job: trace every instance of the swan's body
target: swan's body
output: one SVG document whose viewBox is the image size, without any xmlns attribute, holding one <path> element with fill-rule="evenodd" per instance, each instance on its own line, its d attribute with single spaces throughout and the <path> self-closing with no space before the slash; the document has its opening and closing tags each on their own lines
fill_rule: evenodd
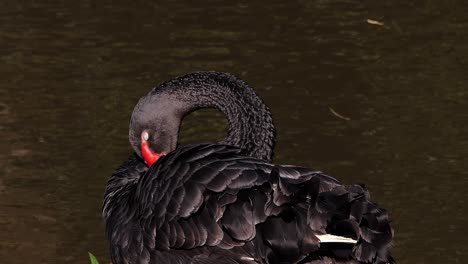
<svg viewBox="0 0 468 264">
<path fill-rule="evenodd" d="M 370 201 L 368 192 L 360 185 L 344 186 L 335 179 L 318 172 L 302 167 L 270 164 L 274 142 L 274 129 L 268 109 L 264 108 L 251 113 L 234 108 L 227 114 L 231 127 L 228 137 L 222 144 L 200 144 L 175 147 L 180 119 L 189 112 L 208 105 L 206 98 L 196 107 L 181 104 L 181 92 L 191 88 L 213 86 L 217 89 L 239 89 L 240 95 L 250 88 L 232 76 L 219 73 L 196 73 L 181 77 L 154 89 L 148 96 L 141 99 L 132 116 L 130 139 L 137 153 L 142 153 L 139 147 L 145 140 L 136 137 L 144 131 L 149 131 L 153 149 L 167 154 L 149 168 L 138 155 L 133 155 L 113 174 L 107 186 L 103 212 L 114 264 L 127 263 L 204 263 L 384 263 L 393 262 L 389 252 L 392 235 L 386 212 Z M 243 129 L 248 129 L 249 119 L 259 111 L 262 113 L 249 134 L 260 137 L 254 142 Z M 175 103 L 154 108 L 154 104 L 158 105 L 158 98 L 171 97 Z M 256 96 L 251 101 L 262 104 Z"/>
</svg>

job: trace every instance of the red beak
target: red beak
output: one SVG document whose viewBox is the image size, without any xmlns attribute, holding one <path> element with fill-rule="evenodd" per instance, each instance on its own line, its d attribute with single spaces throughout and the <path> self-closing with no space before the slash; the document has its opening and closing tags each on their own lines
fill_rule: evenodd
<svg viewBox="0 0 468 264">
<path fill-rule="evenodd" d="M 150 167 L 155 163 L 156 163 L 159 158 L 165 155 L 166 154 L 161 153 L 157 153 L 153 152 L 149 145 L 148 141 L 144 140 L 142 140 L 141 145 L 141 152 L 144 159 L 148 166 Z"/>
</svg>

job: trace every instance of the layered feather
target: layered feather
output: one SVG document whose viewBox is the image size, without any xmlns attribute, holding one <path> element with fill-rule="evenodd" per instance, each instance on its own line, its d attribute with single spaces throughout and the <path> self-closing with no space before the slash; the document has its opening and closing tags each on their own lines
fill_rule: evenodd
<svg viewBox="0 0 468 264">
<path fill-rule="evenodd" d="M 393 263 L 389 250 L 393 234 L 385 211 L 369 200 L 369 194 L 365 188 L 359 185 L 345 186 L 335 179 L 316 171 L 296 166 L 279 166 L 257 159 L 243 156 L 239 148 L 224 145 L 203 144 L 182 146 L 161 159 L 149 169 L 142 166 L 138 156 L 131 157 L 110 179 L 107 187 L 104 206 L 104 216 L 114 264 L 127 263 L 314 263 L 332 261 L 345 261 L 335 263 Z M 337 247 L 330 244 L 321 243 L 317 236 L 327 234 L 355 239 L 356 243 L 344 243 Z"/>
</svg>

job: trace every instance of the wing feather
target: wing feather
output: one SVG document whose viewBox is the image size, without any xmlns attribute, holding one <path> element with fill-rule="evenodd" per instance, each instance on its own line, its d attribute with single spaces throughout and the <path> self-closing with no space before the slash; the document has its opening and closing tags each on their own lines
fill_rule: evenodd
<svg viewBox="0 0 468 264">
<path fill-rule="evenodd" d="M 330 233 L 350 237 L 358 241 L 350 253 L 354 258 L 364 262 L 377 259 L 390 260 L 388 250 L 393 234 L 388 222 L 388 214 L 369 201 L 368 192 L 362 186 L 356 185 L 345 187 L 336 179 L 304 167 L 273 165 L 261 160 L 241 156 L 241 150 L 231 146 L 203 144 L 183 146 L 159 160 L 153 167 L 146 171 L 139 170 L 140 176 L 132 181 L 129 188 L 108 191 L 107 201 L 124 202 L 129 206 L 120 209 L 109 205 L 104 206 L 107 226 L 115 252 L 124 252 L 130 245 L 146 257 L 154 247 L 163 250 L 193 250 L 179 252 L 199 252 L 195 249 L 224 250 L 231 252 L 241 252 L 247 262 L 240 259 L 237 263 L 250 263 L 254 254 L 258 260 L 273 263 L 280 261 L 299 262 L 320 247 L 320 241 L 315 235 Z M 209 259 L 198 254 L 200 261 Z M 110 179 L 117 185 L 119 179 Z M 116 232 L 124 229 L 123 233 Z"/>
</svg>

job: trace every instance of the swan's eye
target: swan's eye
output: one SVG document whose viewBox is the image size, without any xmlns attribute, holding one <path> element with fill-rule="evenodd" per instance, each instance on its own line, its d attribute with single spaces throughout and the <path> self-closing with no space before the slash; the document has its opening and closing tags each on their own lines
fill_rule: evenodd
<svg viewBox="0 0 468 264">
<path fill-rule="evenodd" d="M 147 131 L 143 131 L 141 135 L 141 138 L 145 141 L 147 141 L 149 139 L 149 135 Z"/>
</svg>

